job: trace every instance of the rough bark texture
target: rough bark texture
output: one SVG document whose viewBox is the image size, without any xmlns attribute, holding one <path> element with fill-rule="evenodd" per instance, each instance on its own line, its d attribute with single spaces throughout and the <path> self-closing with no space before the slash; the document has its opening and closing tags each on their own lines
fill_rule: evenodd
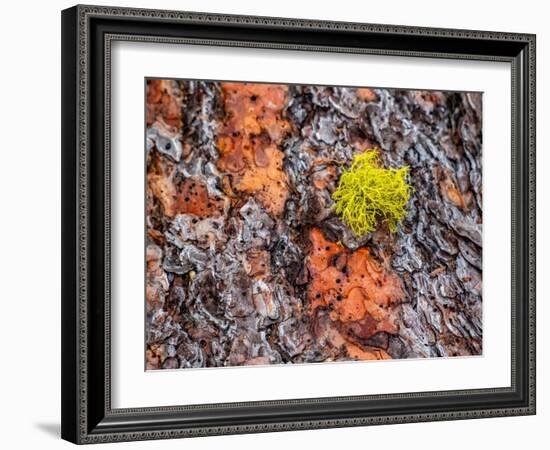
<svg viewBox="0 0 550 450">
<path fill-rule="evenodd" d="M 405 90 L 161 80 L 149 80 L 147 95 L 147 289 L 146 360 L 149 369 L 380 359 L 479 355 L 482 350 L 482 209 L 481 94 Z M 377 147 L 385 167 L 409 166 L 413 193 L 404 220 L 395 234 L 382 225 L 375 232 L 357 238 L 335 214 L 332 196 L 343 167 L 348 167 L 355 154 Z"/>
</svg>

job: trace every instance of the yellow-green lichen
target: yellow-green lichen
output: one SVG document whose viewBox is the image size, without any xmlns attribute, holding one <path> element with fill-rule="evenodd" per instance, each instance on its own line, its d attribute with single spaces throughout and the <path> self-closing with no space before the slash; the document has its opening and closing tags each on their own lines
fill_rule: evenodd
<svg viewBox="0 0 550 450">
<path fill-rule="evenodd" d="M 395 232 L 398 224 L 406 215 L 406 207 L 413 189 L 408 183 L 409 171 L 408 165 L 397 169 L 386 169 L 382 165 L 376 149 L 371 149 L 355 156 L 351 168 L 342 173 L 338 186 L 333 195 L 336 206 L 336 212 L 357 236 L 374 231 L 377 227 L 379 221 L 387 224 L 391 232 Z"/>
</svg>

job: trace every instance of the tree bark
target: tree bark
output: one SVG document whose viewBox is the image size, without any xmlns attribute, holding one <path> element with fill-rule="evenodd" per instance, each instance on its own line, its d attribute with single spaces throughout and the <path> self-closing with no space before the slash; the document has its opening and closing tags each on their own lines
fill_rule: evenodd
<svg viewBox="0 0 550 450">
<path fill-rule="evenodd" d="M 164 80 L 149 80 L 147 95 L 147 287 L 146 360 L 149 369 L 403 358 L 467 356 L 482 354 L 482 95 L 478 93 Z M 407 215 L 394 234 L 381 222 L 376 232 L 356 237 L 335 213 L 332 196 L 341 174 L 357 154 L 375 147 L 387 169 L 408 166 L 413 193 L 407 208 Z"/>
</svg>

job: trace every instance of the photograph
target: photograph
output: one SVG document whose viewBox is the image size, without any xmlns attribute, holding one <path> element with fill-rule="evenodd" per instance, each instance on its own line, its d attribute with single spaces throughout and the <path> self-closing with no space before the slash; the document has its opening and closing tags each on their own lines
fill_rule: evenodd
<svg viewBox="0 0 550 450">
<path fill-rule="evenodd" d="M 441 91 L 425 86 L 418 90 L 367 86 L 328 86 L 286 83 L 145 78 L 145 116 L 144 145 L 145 159 L 144 240 L 145 370 L 431 358 L 483 356 L 483 92 Z"/>
</svg>

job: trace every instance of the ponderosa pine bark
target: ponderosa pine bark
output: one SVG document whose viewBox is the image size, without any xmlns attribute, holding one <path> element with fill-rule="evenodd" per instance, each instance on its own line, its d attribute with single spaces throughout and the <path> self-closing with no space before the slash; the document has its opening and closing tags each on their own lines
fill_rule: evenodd
<svg viewBox="0 0 550 450">
<path fill-rule="evenodd" d="M 146 359 L 149 369 L 399 358 L 412 358 L 478 355 L 482 352 L 482 94 L 475 93 L 165 80 L 149 80 L 147 94 L 147 289 Z M 394 234 L 382 222 L 375 232 L 356 237 L 335 213 L 332 196 L 344 167 L 349 167 L 354 155 L 375 147 L 385 167 L 409 166 L 412 193 L 406 216 Z"/>
</svg>

